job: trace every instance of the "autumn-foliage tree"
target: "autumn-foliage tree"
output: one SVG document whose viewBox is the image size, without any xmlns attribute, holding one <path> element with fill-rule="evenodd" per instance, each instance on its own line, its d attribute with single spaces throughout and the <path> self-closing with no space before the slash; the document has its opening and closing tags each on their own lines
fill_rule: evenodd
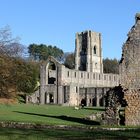
<svg viewBox="0 0 140 140">
<path fill-rule="evenodd" d="M 10 97 L 15 95 L 16 88 L 15 84 L 16 84 L 14 80 L 14 66 L 13 66 L 14 64 L 9 57 L 0 55 L 0 97 L 3 97 L 10 98 Z"/>
<path fill-rule="evenodd" d="M 9 97 L 14 96 L 16 89 L 16 83 L 14 79 L 15 79 L 15 72 L 14 67 L 15 69 L 15 62 L 14 64 L 13 59 L 14 57 L 18 57 L 21 52 L 22 48 L 21 50 L 20 44 L 19 44 L 17 39 L 12 37 L 9 27 L 5 27 L 0 29 L 0 97 L 4 97 L 11 98 Z"/>
<path fill-rule="evenodd" d="M 15 98 L 17 97 L 17 93 L 22 92 L 28 93 L 32 93 L 35 89 L 39 74 L 37 66 L 38 65 L 30 63 L 24 60 L 20 57 L 22 54 L 22 47 L 17 40 L 18 39 L 12 38 L 12 36 L 9 28 L 5 27 L 5 28 L 0 29 L 0 97 L 3 98 Z"/>
</svg>

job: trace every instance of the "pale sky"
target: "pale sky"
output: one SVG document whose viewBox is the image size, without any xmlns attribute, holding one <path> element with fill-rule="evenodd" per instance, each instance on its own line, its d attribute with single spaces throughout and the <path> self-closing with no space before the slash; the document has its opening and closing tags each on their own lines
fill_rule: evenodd
<svg viewBox="0 0 140 140">
<path fill-rule="evenodd" d="M 91 30 L 96 32 L 100 32 L 102 35 L 102 43 L 103 57 L 115 58 L 120 59 L 121 55 L 121 51 L 122 45 L 126 40 L 127 34 L 132 26 L 134 25 L 135 21 L 135 14 L 140 11 L 140 0 L 0 0 L 0 29 L 7 25 L 9 25 L 14 36 L 18 36 L 21 38 L 20 43 L 27 46 L 33 43 L 40 44 L 42 43 L 48 45 L 55 45 L 60 48 L 65 52 L 73 52 L 75 48 L 75 32 L 81 32 L 87 30 Z"/>
</svg>

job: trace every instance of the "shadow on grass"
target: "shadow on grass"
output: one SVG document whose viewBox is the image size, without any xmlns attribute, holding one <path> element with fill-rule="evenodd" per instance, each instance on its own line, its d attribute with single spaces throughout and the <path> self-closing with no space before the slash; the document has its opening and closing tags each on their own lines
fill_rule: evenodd
<svg viewBox="0 0 140 140">
<path fill-rule="evenodd" d="M 62 115 L 62 116 L 47 115 L 43 114 L 39 114 L 26 112 L 14 111 L 12 112 L 14 112 L 22 114 L 25 114 L 37 116 L 46 117 L 55 118 L 67 121 L 81 123 L 79 124 L 92 125 L 100 125 L 100 123 L 96 121 L 85 120 L 85 119 L 73 117 L 67 116 Z"/>
<path fill-rule="evenodd" d="M 85 107 L 81 109 L 89 110 L 100 111 L 105 111 L 105 108 L 104 107 L 100 108 L 94 107 L 90 108 L 92 107 L 88 108 L 90 107 Z"/>
<path fill-rule="evenodd" d="M 140 139 L 140 129 L 134 130 L 113 131 L 105 130 L 101 130 L 97 129 L 93 131 L 89 130 L 85 131 L 80 131 L 66 130 L 48 129 L 23 129 L 5 128 L 0 128 L 0 138 L 5 140 L 5 136 L 6 137 L 8 137 L 6 140 L 8 139 L 13 140 L 26 140 L 24 139 L 31 140 L 39 140 L 46 139 L 57 140 L 55 139 L 64 140 L 84 140 L 89 140 L 98 139 L 102 140 L 102 139 L 106 140 L 110 139 L 121 140 L 138 139 Z"/>
</svg>

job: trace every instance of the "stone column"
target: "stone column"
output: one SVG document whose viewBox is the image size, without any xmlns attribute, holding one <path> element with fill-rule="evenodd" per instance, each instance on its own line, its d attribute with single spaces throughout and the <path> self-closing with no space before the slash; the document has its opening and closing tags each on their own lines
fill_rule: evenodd
<svg viewBox="0 0 140 140">
<path fill-rule="evenodd" d="M 45 89 L 44 91 L 45 87 L 46 86 L 40 86 L 40 104 L 45 104 Z"/>
<path fill-rule="evenodd" d="M 50 103 L 49 98 L 49 93 L 48 95 L 47 93 L 46 98 L 47 96 L 46 103 Z"/>
<path fill-rule="evenodd" d="M 46 66 L 43 62 L 40 66 L 40 92 L 39 90 L 40 98 L 40 104 L 44 104 L 45 102 L 45 92 L 46 78 Z"/>
<path fill-rule="evenodd" d="M 97 93 L 96 100 L 96 106 L 99 107 L 100 106 L 99 101 L 100 99 L 98 94 Z"/>
<path fill-rule="evenodd" d="M 97 88 L 95 88 L 96 101 L 96 106 L 99 107 L 100 106 L 99 101 L 100 97 L 99 99 L 99 94 Z"/>
<path fill-rule="evenodd" d="M 89 96 L 87 96 L 87 100 L 86 103 L 87 101 L 87 106 L 90 106 L 90 100 Z"/>
<path fill-rule="evenodd" d="M 104 108 L 105 106 L 105 88 L 103 88 L 102 90 L 103 94 L 102 92 L 103 103 Z"/>
<path fill-rule="evenodd" d="M 72 90 L 73 88 L 70 84 L 69 89 L 69 105 L 72 106 L 73 105 L 72 98 L 73 100 L 72 95 L 73 91 Z"/>
<path fill-rule="evenodd" d="M 60 86 L 58 88 L 58 104 L 63 104 L 64 100 L 64 95 L 63 88 L 64 87 Z"/>
<path fill-rule="evenodd" d="M 54 104 L 58 104 L 58 100 L 57 91 L 57 86 L 55 86 L 53 93 L 54 100 Z"/>
</svg>

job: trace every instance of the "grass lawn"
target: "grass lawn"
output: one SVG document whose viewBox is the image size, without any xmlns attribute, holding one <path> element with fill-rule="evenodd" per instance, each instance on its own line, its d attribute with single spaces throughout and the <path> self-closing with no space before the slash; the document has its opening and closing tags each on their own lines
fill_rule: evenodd
<svg viewBox="0 0 140 140">
<path fill-rule="evenodd" d="M 86 116 L 100 111 L 104 111 L 104 108 L 86 108 L 78 110 L 75 110 L 74 107 L 70 107 L 54 105 L 37 105 L 21 104 L 18 104 L 14 105 L 0 105 L 0 121 L 8 121 L 21 122 L 38 123 L 52 125 L 70 125 L 75 127 L 75 125 L 81 126 L 89 125 L 94 126 L 98 125 L 99 127 L 99 122 L 89 121 L 83 120 Z M 104 139 L 140 139 L 140 129 L 134 130 L 109 131 L 100 129 L 101 126 L 96 129 L 90 130 L 84 130 L 79 128 L 79 130 L 71 130 L 50 129 L 24 129 L 4 128 L 0 128 L 0 140 L 31 140 L 66 140 L 64 139 L 71 140 L 79 140 Z"/>
<path fill-rule="evenodd" d="M 123 140 L 134 139 L 140 139 L 140 129 L 136 130 L 111 131 L 103 130 L 99 130 L 85 131 L 81 131 L 63 130 L 57 130 L 43 129 L 39 130 L 31 129 L 22 129 L 4 128 L 0 128 L 0 140 L 36 140 L 72 140 L 87 140 L 100 139 L 104 140 L 113 139 Z"/>
<path fill-rule="evenodd" d="M 94 112 L 104 111 L 104 108 L 86 108 L 78 110 L 75 110 L 74 107 L 70 107 L 54 105 L 40 105 L 22 104 L 17 104 L 15 105 L 0 105 L 0 121 L 11 121 L 26 122 L 41 123 L 51 125 L 89 125 L 98 124 L 98 122 L 90 121 L 83 121 L 82 117 L 83 118 L 84 118 L 88 115 L 92 114 Z"/>
</svg>

